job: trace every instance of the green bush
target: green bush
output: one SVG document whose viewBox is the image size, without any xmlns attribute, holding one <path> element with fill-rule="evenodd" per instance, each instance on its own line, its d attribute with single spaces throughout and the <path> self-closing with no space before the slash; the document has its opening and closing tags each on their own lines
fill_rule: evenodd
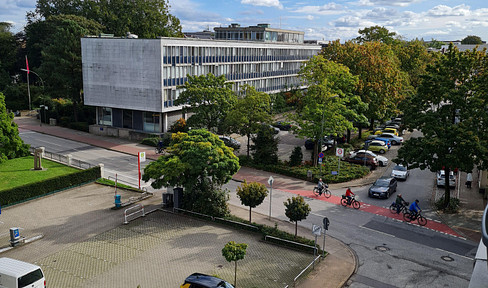
<svg viewBox="0 0 488 288">
<path fill-rule="evenodd" d="M 0 191 L 0 203 L 4 206 L 8 206 L 31 199 L 49 194 L 64 189 L 93 181 L 101 177 L 100 166 L 80 171 L 79 172 L 48 179 L 34 183 L 15 187 L 11 189 Z"/>
<path fill-rule="evenodd" d="M 158 136 L 153 136 L 148 138 L 144 138 L 141 142 L 141 144 L 147 145 L 150 146 L 157 147 L 158 142 L 159 140 Z"/>
<path fill-rule="evenodd" d="M 450 200 L 448 207 L 444 209 L 443 207 L 444 205 L 444 196 L 443 196 L 434 203 L 436 204 L 434 204 L 437 210 L 442 210 L 446 213 L 457 213 L 459 209 L 460 204 L 460 200 L 457 198 L 451 197 Z"/>
<path fill-rule="evenodd" d="M 292 166 L 296 166 L 301 165 L 301 164 L 303 160 L 303 154 L 300 146 L 296 146 L 292 152 L 291 156 L 290 154 L 289 165 Z"/>
</svg>

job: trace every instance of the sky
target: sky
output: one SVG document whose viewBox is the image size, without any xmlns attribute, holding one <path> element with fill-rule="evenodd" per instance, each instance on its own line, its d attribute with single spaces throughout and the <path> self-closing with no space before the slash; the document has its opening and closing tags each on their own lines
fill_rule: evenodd
<svg viewBox="0 0 488 288">
<path fill-rule="evenodd" d="M 459 0 L 357 0 L 349 1 L 299 0 L 295 1 L 291 0 L 169 0 L 170 6 L 170 13 L 179 18 L 184 32 L 194 32 L 209 29 L 213 31 L 213 27 L 226 27 L 233 23 L 237 23 L 243 26 L 252 26 L 262 23 L 266 23 L 275 28 L 304 31 L 306 39 L 331 41 L 339 39 L 343 42 L 358 36 L 358 30 L 377 25 L 386 27 L 390 32 L 394 32 L 406 40 L 418 39 L 448 41 L 461 40 L 469 35 L 477 35 L 484 41 L 488 41 L 488 1 L 484 0 L 463 1 Z M 0 0 L 0 22 L 11 22 L 14 26 L 13 33 L 22 30 L 26 22 L 25 17 L 27 11 L 33 11 L 37 0 Z"/>
</svg>

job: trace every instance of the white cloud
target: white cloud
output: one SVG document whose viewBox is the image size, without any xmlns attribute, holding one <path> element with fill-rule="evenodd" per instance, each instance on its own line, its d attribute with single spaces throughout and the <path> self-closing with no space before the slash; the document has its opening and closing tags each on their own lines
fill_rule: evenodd
<svg viewBox="0 0 488 288">
<path fill-rule="evenodd" d="M 182 31 L 187 32 L 196 32 L 203 31 L 209 29 L 210 31 L 214 31 L 213 28 L 216 27 L 222 27 L 222 26 L 226 27 L 226 26 L 219 22 L 204 22 L 181 20 Z"/>
<path fill-rule="evenodd" d="M 470 9 L 470 7 L 464 4 L 453 7 L 451 7 L 443 5 L 439 5 L 433 8 L 427 12 L 427 15 L 432 16 L 438 17 L 443 16 L 467 16 L 471 14 Z"/>
<path fill-rule="evenodd" d="M 241 4 L 248 4 L 254 6 L 274 7 L 276 7 L 280 9 L 283 9 L 283 5 L 281 4 L 279 0 L 241 0 Z"/>
<path fill-rule="evenodd" d="M 344 7 L 335 3 L 332 2 L 321 6 L 304 6 L 297 9 L 291 10 L 291 12 L 310 14 L 323 15 L 334 15 L 341 14 L 345 13 Z"/>
<path fill-rule="evenodd" d="M 359 0 L 356 4 L 363 6 L 395 6 L 404 7 L 408 6 L 417 2 L 421 2 L 423 0 Z"/>
<path fill-rule="evenodd" d="M 201 5 L 190 0 L 171 0 L 170 5 L 170 12 L 174 15 L 179 18 L 182 23 L 184 20 L 193 21 L 214 21 L 218 19 L 223 19 L 219 14 L 213 12 L 209 12 L 201 9 Z"/>
</svg>

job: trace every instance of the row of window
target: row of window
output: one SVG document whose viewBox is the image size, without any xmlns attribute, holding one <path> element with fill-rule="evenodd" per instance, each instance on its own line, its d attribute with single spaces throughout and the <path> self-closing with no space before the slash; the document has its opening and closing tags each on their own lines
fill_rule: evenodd
<svg viewBox="0 0 488 288">
<path fill-rule="evenodd" d="M 217 30 L 215 34 L 215 39 L 224 40 L 230 40 L 253 41 L 280 42 L 291 43 L 303 43 L 304 35 L 300 33 L 279 32 L 275 31 L 264 31 L 266 32 L 258 31 L 219 31 Z"/>
<path fill-rule="evenodd" d="M 162 53 L 163 57 L 172 57 L 176 56 L 185 57 L 203 57 L 212 56 L 233 57 L 256 56 L 273 56 L 277 57 L 286 56 L 300 56 L 309 58 L 319 52 L 320 47 L 316 47 L 316 49 L 303 49 L 303 47 L 291 49 L 292 48 L 257 48 L 235 47 L 206 47 L 184 46 L 177 45 L 179 46 L 162 46 Z M 233 61 L 246 61 L 242 58 L 233 58 Z M 263 60 L 254 60 L 257 61 L 265 61 Z"/>
<path fill-rule="evenodd" d="M 163 64 L 168 64 L 172 65 L 181 64 L 193 64 L 216 63 L 242 62 L 253 62 L 276 61 L 299 60 L 308 60 L 311 56 L 303 55 L 285 55 L 281 56 L 171 56 L 163 56 Z"/>
</svg>

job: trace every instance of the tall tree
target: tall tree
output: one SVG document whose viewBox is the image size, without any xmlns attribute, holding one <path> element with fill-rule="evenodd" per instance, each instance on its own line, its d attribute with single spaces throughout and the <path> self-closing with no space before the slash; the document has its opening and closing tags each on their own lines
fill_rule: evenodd
<svg viewBox="0 0 488 288">
<path fill-rule="evenodd" d="M 273 165 L 277 164 L 279 160 L 278 155 L 278 151 L 279 137 L 274 134 L 274 130 L 267 125 L 261 125 L 258 130 L 257 133 L 252 135 L 251 138 L 253 143 L 250 148 L 253 160 L 254 163 L 264 165 Z"/>
<path fill-rule="evenodd" d="M 53 98 L 68 98 L 73 102 L 74 114 L 74 121 L 78 121 L 77 107 L 82 103 L 82 91 L 83 85 L 81 55 L 81 43 L 80 38 L 88 34 L 99 32 L 102 27 L 97 23 L 82 17 L 70 15 L 50 16 L 46 21 L 51 28 L 52 33 L 46 43 L 46 47 L 42 51 L 42 63 L 39 69 L 42 74 L 48 90 Z"/>
<path fill-rule="evenodd" d="M 33 22 L 37 19 L 47 18 L 51 16 L 60 15 L 75 15 L 94 20 L 106 28 L 103 32 L 113 34 L 116 36 L 124 36 L 128 32 L 136 34 L 142 38 L 155 38 L 159 36 L 168 37 L 182 37 L 181 27 L 179 19 L 168 12 L 170 7 L 168 0 L 135 0 L 131 1 L 119 0 L 38 0 L 35 11 L 28 14 L 29 21 Z"/>
<path fill-rule="evenodd" d="M 408 79 L 408 74 L 404 72 L 400 69 L 400 62 L 393 51 L 390 45 L 378 42 L 366 42 L 361 45 L 353 42 L 349 41 L 343 45 L 337 40 L 321 51 L 325 58 L 342 64 L 346 66 L 350 69 L 350 73 L 359 77 L 359 79 L 355 94 L 360 96 L 362 101 L 369 104 L 365 115 L 369 120 L 372 129 L 375 120 L 384 120 L 399 113 L 398 104 L 405 99 L 411 89 Z"/>
<path fill-rule="evenodd" d="M 423 41 L 417 40 L 413 40 L 411 41 L 403 41 L 398 43 L 392 47 L 394 51 L 400 62 L 400 69 L 405 72 L 409 74 L 409 82 L 413 89 L 406 95 L 410 96 L 419 85 L 420 83 L 420 76 L 425 74 L 425 70 L 427 66 L 432 63 L 437 53 L 429 53 L 426 48 Z"/>
<path fill-rule="evenodd" d="M 228 212 L 226 204 L 227 197 L 225 193 L 219 190 L 221 186 L 231 180 L 231 178 L 240 168 L 238 159 L 234 154 L 231 148 L 227 147 L 217 136 L 206 130 L 200 129 L 195 129 L 185 133 L 174 133 L 172 142 L 167 149 L 168 154 L 162 156 L 156 161 L 152 162 L 145 167 L 142 179 L 147 182 L 153 179 L 151 186 L 157 189 L 163 187 L 184 187 L 184 199 L 183 203 L 185 208 L 202 213 L 211 213 L 216 216 L 223 216 Z"/>
<path fill-rule="evenodd" d="M 394 32 L 390 32 L 387 28 L 376 25 L 376 26 L 367 27 L 358 31 L 359 35 L 355 40 L 359 43 L 370 42 L 374 41 L 381 42 L 387 44 L 392 44 L 397 41 L 399 40 L 397 34 Z"/>
<path fill-rule="evenodd" d="M 187 75 L 188 81 L 180 87 L 184 89 L 180 95 L 175 101 L 175 105 L 189 105 L 189 107 L 184 109 L 193 113 L 188 120 L 188 126 L 195 128 L 205 128 L 210 131 L 222 133 L 226 129 L 224 121 L 228 113 L 235 105 L 237 101 L 237 97 L 231 88 L 231 83 L 227 82 L 224 75 L 217 77 L 210 73 L 206 75 L 195 76 Z"/>
<path fill-rule="evenodd" d="M 236 193 L 240 200 L 242 205 L 249 206 L 249 222 L 251 222 L 251 209 L 256 207 L 262 203 L 268 194 L 268 191 L 265 185 L 257 182 L 247 183 L 245 180 L 244 183 L 237 187 Z"/>
<path fill-rule="evenodd" d="M 468 36 L 461 40 L 461 44 L 483 44 L 483 42 L 479 36 L 471 35 Z"/>
<path fill-rule="evenodd" d="M 241 135 L 246 135 L 248 140 L 247 147 L 247 155 L 249 158 L 250 150 L 250 144 L 251 134 L 257 132 L 260 126 L 271 121 L 270 108 L 270 96 L 263 92 L 256 91 L 254 87 L 245 84 L 240 91 L 240 95 L 238 98 L 235 108 L 231 111 L 230 111 L 226 120 L 231 130 Z"/>
<path fill-rule="evenodd" d="M 6 160 L 29 155 L 29 146 L 23 143 L 23 140 L 20 138 L 18 128 L 16 124 L 13 120 L 14 116 L 13 113 L 8 113 L 5 104 L 5 96 L 0 91 L 0 164 Z"/>
<path fill-rule="evenodd" d="M 445 170 L 446 180 L 443 208 L 447 208 L 450 203 L 450 190 L 447 178 L 449 174 L 455 167 L 462 171 L 470 172 L 476 164 L 480 167 L 487 166 L 486 161 L 488 153 L 488 133 L 486 109 L 488 105 L 488 88 L 486 82 L 488 78 L 488 58 L 485 52 L 475 51 L 460 52 L 451 44 L 447 52 L 441 56 L 434 64 L 428 66 L 417 94 L 410 99 L 405 112 L 404 121 L 409 129 L 418 129 L 423 133 L 423 137 L 409 139 L 399 150 L 397 158 L 395 162 L 399 161 L 413 168 L 428 169 L 432 171 Z"/>
<path fill-rule="evenodd" d="M 288 117 L 295 121 L 300 128 L 293 132 L 300 136 L 310 138 L 314 140 L 314 165 L 316 165 L 318 157 L 320 139 L 325 135 L 334 135 L 341 134 L 348 129 L 353 129 L 353 121 L 361 119 L 361 116 L 355 108 L 360 107 L 361 102 L 358 98 L 354 98 L 353 92 L 358 82 L 358 78 L 351 74 L 346 66 L 334 62 L 326 59 L 322 55 L 318 55 L 311 58 L 301 69 L 300 74 L 303 80 L 304 84 L 308 85 L 307 91 L 303 96 L 301 100 L 301 108 L 298 109 L 297 113 L 289 114 Z M 352 101 L 358 101 L 357 105 L 353 106 L 347 105 Z"/>
<path fill-rule="evenodd" d="M 19 46 L 17 43 L 15 35 L 10 31 L 12 24 L 4 22 L 0 22 L 0 91 L 4 90 L 6 86 L 11 83 L 11 76 L 15 75 L 19 71 L 15 71 L 17 58 L 17 53 L 19 50 Z"/>
<path fill-rule="evenodd" d="M 229 241 L 222 250 L 222 254 L 228 262 L 230 262 L 234 261 L 235 263 L 235 271 L 234 286 L 237 287 L 236 283 L 237 267 L 237 261 L 240 260 L 244 259 L 248 245 L 245 243 L 236 243 L 233 241 Z"/>
<path fill-rule="evenodd" d="M 288 198 L 286 202 L 284 202 L 285 208 L 285 214 L 290 220 L 291 221 L 295 222 L 295 239 L 297 235 L 297 229 L 298 221 L 305 220 L 311 211 L 311 210 L 310 206 L 305 202 L 303 197 L 301 196 L 295 196 L 297 197 Z"/>
</svg>

